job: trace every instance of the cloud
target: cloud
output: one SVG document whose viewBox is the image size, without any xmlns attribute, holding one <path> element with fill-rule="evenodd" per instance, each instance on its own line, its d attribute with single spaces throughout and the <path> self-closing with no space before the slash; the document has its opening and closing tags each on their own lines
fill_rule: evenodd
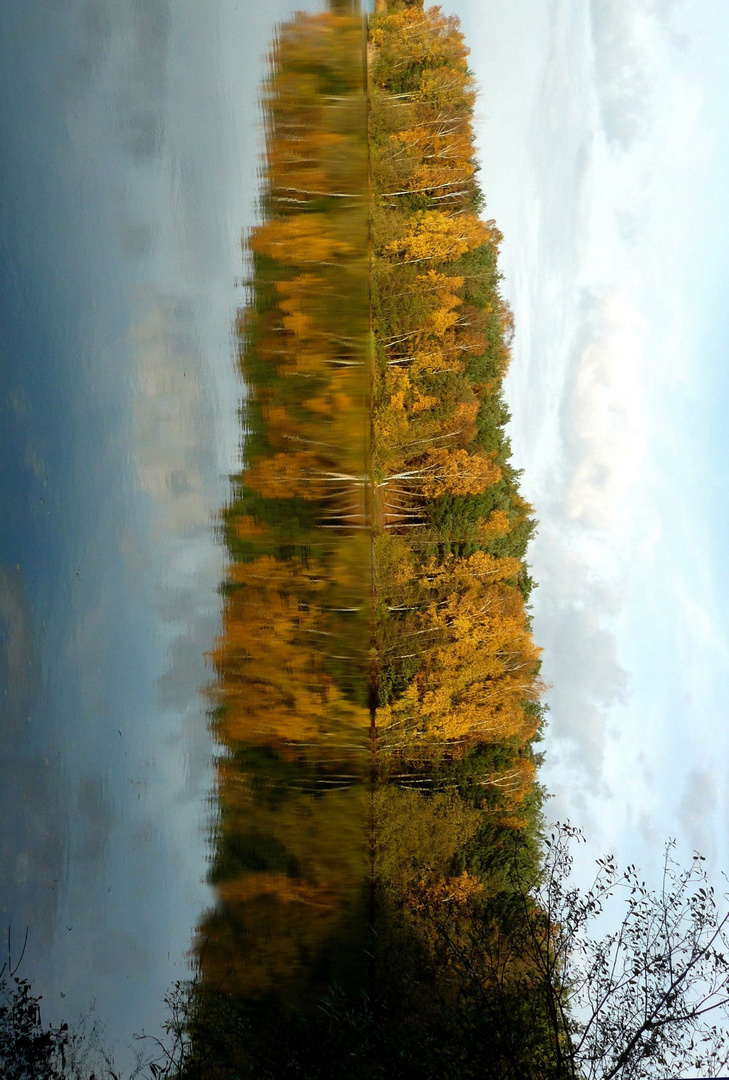
<svg viewBox="0 0 729 1080">
<path fill-rule="evenodd" d="M 652 93 L 652 79 L 646 64 L 646 48 L 641 33 L 641 4 L 635 0 L 591 0 L 591 31 L 602 124 L 608 140 L 625 151 L 645 132 Z"/>
<path fill-rule="evenodd" d="M 629 492 L 640 488 L 646 449 L 646 426 L 642 384 L 646 321 L 623 287 L 607 289 L 576 289 L 570 336 L 564 339 L 565 358 L 553 375 L 551 416 L 540 419 L 550 438 L 542 442 L 552 461 L 548 469 L 542 464 L 538 490 L 527 494 L 538 505 L 539 530 L 530 554 L 540 586 L 534 599 L 534 634 L 544 649 L 544 676 L 552 685 L 547 696 L 550 708 L 545 776 L 549 787 L 559 787 L 569 796 L 561 800 L 570 816 L 586 814 L 593 794 L 610 798 L 608 761 L 615 711 L 630 703 L 630 679 L 619 658 L 616 629 L 628 600 L 632 568 L 626 568 L 624 552 L 646 544 L 645 522 Z"/>
<path fill-rule="evenodd" d="M 539 493 L 528 493 L 538 507 L 540 526 L 530 554 L 540 586 L 534 600 L 534 634 L 544 650 L 544 678 L 552 685 L 547 697 L 550 709 L 544 777 L 548 788 L 559 792 L 558 813 L 589 823 L 597 805 L 616 807 L 625 794 L 616 787 L 615 746 L 623 731 L 615 717 L 630 713 L 634 684 L 620 657 L 619 629 L 631 606 L 635 577 L 652 557 L 652 545 L 658 537 L 650 511 L 642 507 L 648 436 L 643 386 L 647 322 L 622 282 L 608 289 L 576 289 L 572 321 L 551 420 L 551 467 L 542 469 Z"/>
<path fill-rule="evenodd" d="M 606 790 L 602 780 L 609 729 L 609 709 L 628 700 L 629 683 L 627 674 L 618 661 L 616 640 L 609 621 L 623 602 L 620 595 L 593 574 L 584 559 L 570 547 L 568 540 L 554 528 L 543 525 L 534 546 L 534 558 L 539 564 L 542 583 L 535 597 L 535 635 L 544 649 L 544 675 L 552 684 L 548 697 L 551 715 L 549 730 L 550 752 L 548 763 L 575 774 L 577 785 Z"/>
<path fill-rule="evenodd" d="M 515 356 L 505 393 L 514 417 L 510 430 L 525 495 L 535 506 L 540 527 L 528 555 L 538 587 L 534 595 L 534 634 L 543 651 L 543 677 L 551 684 L 542 781 L 556 795 L 547 812 L 572 818 L 645 865 L 668 832 L 726 860 L 727 822 L 720 764 L 726 757 L 727 616 L 720 599 L 727 559 L 717 550 L 727 522 L 720 489 L 709 481 L 721 459 L 721 427 L 706 400 L 721 403 L 721 278 L 724 122 L 727 5 L 718 0 L 692 6 L 687 0 L 596 0 L 502 5 L 488 1 L 483 26 L 494 8 L 515 34 L 499 41 L 495 83 L 486 50 L 495 40 L 479 28 L 484 44 L 475 69 L 488 85 L 488 118 L 480 127 L 489 206 L 504 232 L 504 286 L 516 319 Z M 529 8 L 527 37 L 540 30 L 539 48 L 528 52 L 515 35 Z"/>
<path fill-rule="evenodd" d="M 702 767 L 694 767 L 687 776 L 680 802 L 679 817 L 686 835 L 693 849 L 714 859 L 716 854 L 716 826 L 718 802 L 718 788 L 715 776 L 710 769 Z"/>
<path fill-rule="evenodd" d="M 567 517 L 593 529 L 604 529 L 615 525 L 626 512 L 625 494 L 638 480 L 647 445 L 641 380 L 647 323 L 642 315 L 619 290 L 612 290 L 599 305 L 592 319 L 587 320 L 573 373 L 571 386 L 566 387 L 563 422 L 569 479 L 564 498 L 564 507 Z M 625 528 L 630 531 L 630 523 L 625 521 Z"/>
</svg>

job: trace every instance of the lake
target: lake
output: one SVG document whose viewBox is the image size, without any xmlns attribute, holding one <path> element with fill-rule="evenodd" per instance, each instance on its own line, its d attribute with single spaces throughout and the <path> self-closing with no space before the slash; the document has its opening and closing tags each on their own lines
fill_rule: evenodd
<svg viewBox="0 0 729 1080">
<path fill-rule="evenodd" d="M 2 97 L 0 363 L 0 637 L 2 805 L 0 916 L 16 961 L 28 931 L 22 970 L 43 997 L 44 1018 L 57 1022 L 93 1008 L 122 1064 L 130 1059 L 133 1032 L 158 1033 L 168 988 L 189 976 L 200 929 L 220 901 L 220 870 L 209 873 L 219 831 L 221 758 L 233 753 L 211 721 L 221 670 L 221 650 L 235 618 L 220 593 L 232 572 L 226 532 L 236 511 L 231 478 L 240 472 L 242 383 L 236 318 L 250 297 L 251 254 L 240 243 L 266 211 L 258 203 L 264 128 L 259 89 L 278 28 L 296 10 L 320 11 L 321 5 L 274 0 L 263 8 L 219 0 L 201 7 L 195 3 L 8 0 L 0 29 Z M 322 765 L 315 751 L 293 774 L 313 777 L 314 794 L 297 794 L 310 810 L 339 799 L 360 824 L 368 817 L 360 761 L 369 733 L 359 724 L 357 748 Z M 329 605 L 361 609 L 367 598 L 348 594 L 347 567 L 368 555 L 357 530 L 340 520 L 321 558 L 341 575 Z M 346 639 L 347 673 L 354 653 L 366 683 L 357 626 L 343 613 L 333 631 Z M 309 522 L 297 556 L 302 574 L 315 534 L 334 522 Z M 357 824 L 349 875 L 348 894 L 366 856 Z M 362 722 L 367 692 L 349 686 L 340 691 Z M 351 777 L 322 798 L 320 780 L 331 772 Z M 249 823 L 248 832 L 265 833 L 263 822 Z M 358 442 L 365 434 L 360 405 Z"/>
</svg>

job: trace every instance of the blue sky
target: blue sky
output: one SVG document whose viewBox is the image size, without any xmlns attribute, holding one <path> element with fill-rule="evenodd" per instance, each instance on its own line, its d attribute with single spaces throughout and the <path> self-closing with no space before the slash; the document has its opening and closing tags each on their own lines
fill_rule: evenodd
<svg viewBox="0 0 729 1080">
<path fill-rule="evenodd" d="M 729 226 L 729 5 L 716 0 L 698 5 L 682 0 L 514 0 L 509 4 L 456 0 L 446 8 L 461 17 L 481 95 L 476 112 L 486 205 L 505 235 L 502 268 L 517 327 L 513 367 L 507 385 L 515 459 L 541 525 L 530 556 L 540 586 L 535 597 L 535 634 L 542 646 L 551 708 L 544 779 L 555 796 L 547 808 L 551 818 L 569 817 L 588 832 L 591 853 L 609 849 L 652 870 L 666 836 L 677 836 L 684 854 L 698 846 L 720 866 L 729 867 L 727 781 L 729 741 L 725 689 L 729 672 L 729 619 L 726 612 L 729 499 L 724 478 L 727 461 Z"/>
</svg>

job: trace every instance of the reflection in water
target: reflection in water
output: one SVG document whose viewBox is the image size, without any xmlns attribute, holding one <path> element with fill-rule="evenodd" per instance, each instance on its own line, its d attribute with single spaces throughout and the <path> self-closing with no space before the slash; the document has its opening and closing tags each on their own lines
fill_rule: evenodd
<svg viewBox="0 0 729 1080">
<path fill-rule="evenodd" d="M 249 304 L 239 317 L 240 359 L 248 394 L 242 413 L 245 465 L 222 517 L 230 561 L 224 592 L 222 632 L 212 655 L 218 680 L 212 691 L 212 729 L 221 750 L 218 765 L 219 815 L 210 877 L 218 901 L 199 926 L 197 949 L 203 988 L 218 990 L 272 1022 L 280 1008 L 315 1006 L 327 988 L 363 986 L 369 918 L 370 730 L 371 532 L 368 526 L 369 338 L 367 240 L 367 147 L 361 19 L 332 13 L 299 17 L 281 27 L 270 55 L 271 70 L 265 85 L 266 155 L 261 203 L 264 219 L 249 238 L 253 267 Z"/>
<path fill-rule="evenodd" d="M 237 459 L 239 374 L 234 368 L 231 329 L 240 302 L 240 230 L 250 219 L 260 141 L 256 93 L 273 22 L 289 15 L 292 0 L 272 0 L 264 7 L 223 0 L 120 0 L 113 4 L 84 0 L 5 0 L 0 27 L 0 276 L 0 893 L 0 935 L 17 957 L 30 928 L 21 972 L 41 995 L 44 1022 L 73 1022 L 92 1002 L 122 1072 L 134 1057 L 133 1031 L 159 1032 L 167 986 L 188 973 L 191 929 L 212 894 L 204 875 L 213 746 L 206 724 L 206 659 L 220 626 L 219 586 L 227 552 L 210 526 L 228 492 L 228 476 Z M 317 0 L 297 0 L 296 7 L 317 7 Z"/>
</svg>

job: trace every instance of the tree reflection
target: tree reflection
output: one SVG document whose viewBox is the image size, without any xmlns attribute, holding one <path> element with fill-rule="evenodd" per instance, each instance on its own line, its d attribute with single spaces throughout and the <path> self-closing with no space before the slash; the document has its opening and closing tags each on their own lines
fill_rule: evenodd
<svg viewBox="0 0 729 1080">
<path fill-rule="evenodd" d="M 239 317 L 240 363 L 247 394 L 241 413 L 245 462 L 222 518 L 231 561 L 223 591 L 222 631 L 211 656 L 217 679 L 211 691 L 212 730 L 219 745 L 217 825 L 209 878 L 215 889 L 216 904 L 199 925 L 196 948 L 199 977 L 195 998 L 201 1010 L 233 1008 L 239 1020 L 270 1033 L 278 1018 L 315 1009 L 334 985 L 354 995 L 365 987 L 369 917 L 371 545 L 368 523 L 369 335 L 367 236 L 367 143 L 361 18 L 336 9 L 318 16 L 300 15 L 278 29 L 263 97 L 267 149 L 262 170 L 261 221 L 247 241 L 253 267 L 248 304 Z M 195 1024 L 196 1042 L 212 1038 L 217 1024 Z M 250 1052 L 238 1047 L 225 1068 Z"/>
</svg>

